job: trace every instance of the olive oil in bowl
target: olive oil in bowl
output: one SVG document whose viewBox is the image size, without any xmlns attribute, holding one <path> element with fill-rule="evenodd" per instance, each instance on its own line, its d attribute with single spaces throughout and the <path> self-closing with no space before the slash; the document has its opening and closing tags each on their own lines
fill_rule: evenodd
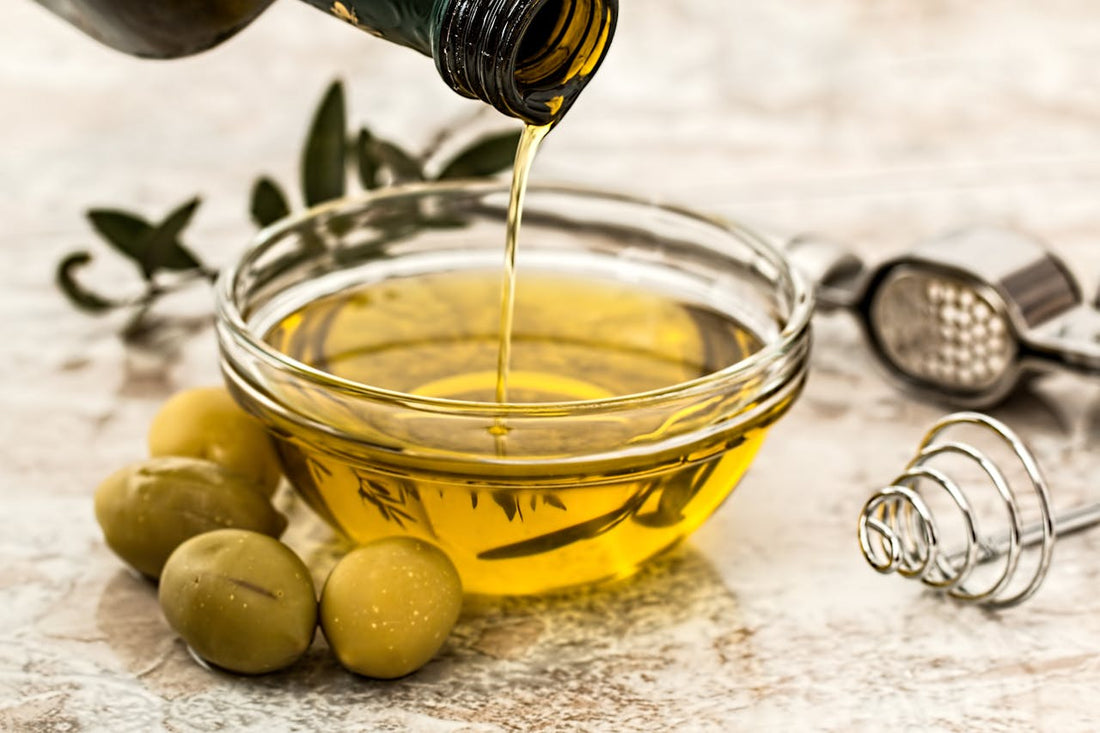
<svg viewBox="0 0 1100 733">
<path fill-rule="evenodd" d="M 257 248 L 222 282 L 220 333 L 226 377 L 241 403 L 271 426 L 290 480 L 317 512 L 356 542 L 399 533 L 422 537 L 440 546 L 456 564 L 467 592 L 498 594 L 534 593 L 624 576 L 693 531 L 724 501 L 749 466 L 771 424 L 785 412 L 802 387 L 808 344 L 809 296 L 778 254 L 744 230 L 631 199 L 567 189 L 532 188 L 528 198 L 512 320 L 506 403 L 497 403 L 501 316 L 499 250 L 508 198 L 499 185 L 432 184 L 378 195 L 288 225 Z M 418 225 L 393 230 L 378 210 L 404 211 Z M 303 253 L 303 240 L 325 243 Z"/>
<path fill-rule="evenodd" d="M 487 459 L 546 455 L 545 434 L 510 428 L 506 417 L 456 441 L 447 422 L 429 423 L 417 434 L 417 443 L 453 447 L 425 457 L 376 455 L 366 446 L 355 461 L 294 439 L 282 441 L 293 483 L 329 511 L 340 530 L 359 542 L 403 530 L 444 544 L 463 576 L 491 576 L 473 589 L 498 593 L 524 592 L 576 581 L 579 568 L 598 567 L 602 576 L 616 576 L 632 572 L 639 557 L 651 556 L 699 524 L 734 485 L 757 450 L 763 431 L 759 428 L 716 433 L 666 457 L 662 468 L 649 455 L 625 455 L 601 461 L 560 462 L 577 456 L 572 447 L 515 467 L 513 476 L 482 476 L 476 463 L 464 474 L 455 468 L 473 454 Z M 525 271 L 516 299 L 508 388 L 513 404 L 600 400 L 670 387 L 734 364 L 758 349 L 761 341 L 737 322 L 644 290 L 594 277 Z M 347 380 L 415 396 L 488 403 L 495 400 L 498 347 L 498 271 L 488 270 L 425 275 L 376 283 L 315 300 L 285 316 L 266 336 L 271 345 L 290 357 Z M 666 426 L 622 416 L 618 425 L 625 448 L 635 438 L 658 439 Z M 581 422 L 568 442 L 583 447 L 587 425 Z M 607 425 L 593 422 L 593 431 L 606 431 Z"/>
</svg>

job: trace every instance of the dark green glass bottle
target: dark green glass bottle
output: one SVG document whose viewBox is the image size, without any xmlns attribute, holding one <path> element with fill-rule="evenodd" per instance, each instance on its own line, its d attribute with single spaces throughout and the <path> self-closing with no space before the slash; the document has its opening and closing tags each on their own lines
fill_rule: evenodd
<svg viewBox="0 0 1100 733">
<path fill-rule="evenodd" d="M 432 57 L 444 81 L 458 93 L 485 101 L 508 115 L 533 124 L 547 124 L 561 117 L 593 75 L 608 50 L 617 18 L 618 0 L 304 0 L 310 4 L 382 38 L 409 47 Z M 155 58 L 170 58 L 192 54 L 215 46 L 246 26 L 270 5 L 271 0 L 37 0 L 96 39 L 132 55 Z"/>
</svg>

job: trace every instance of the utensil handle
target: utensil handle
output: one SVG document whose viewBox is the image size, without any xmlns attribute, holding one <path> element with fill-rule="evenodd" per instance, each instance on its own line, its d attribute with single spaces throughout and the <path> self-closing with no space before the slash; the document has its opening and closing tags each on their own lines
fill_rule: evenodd
<svg viewBox="0 0 1100 733">
<path fill-rule="evenodd" d="M 862 294 L 865 269 L 864 263 L 848 249 L 834 241 L 812 233 L 802 233 L 786 239 L 782 246 L 796 267 L 813 284 L 816 308 L 820 311 L 854 308 Z"/>
<path fill-rule="evenodd" d="M 1078 507 L 1056 516 L 1054 520 L 1055 531 L 1057 536 L 1070 535 L 1100 523 L 1100 503 Z M 1004 556 L 1008 551 L 1010 544 L 1010 533 L 1004 532 L 992 538 L 987 538 L 980 543 L 978 559 L 979 563 L 989 562 Z M 1026 548 L 1042 542 L 1044 535 L 1044 522 L 1036 522 L 1022 527 L 1019 545 Z M 950 554 L 946 559 L 953 564 L 965 558 L 965 550 Z"/>
<path fill-rule="evenodd" d="M 1033 353 L 1045 362 L 1070 371 L 1093 376 L 1100 375 L 1100 311 L 1088 304 L 1082 304 L 1066 312 L 1023 335 L 1022 341 L 1027 350 Z"/>
</svg>

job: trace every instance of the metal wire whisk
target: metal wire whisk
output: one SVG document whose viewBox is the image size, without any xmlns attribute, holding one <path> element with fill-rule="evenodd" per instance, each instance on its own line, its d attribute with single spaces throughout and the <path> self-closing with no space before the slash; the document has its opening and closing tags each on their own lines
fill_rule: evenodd
<svg viewBox="0 0 1100 733">
<path fill-rule="evenodd" d="M 1030 449 L 1011 429 L 996 419 L 976 412 L 960 412 L 942 418 L 926 433 L 915 456 L 892 484 L 872 495 L 859 515 L 858 534 L 861 551 L 872 567 L 880 573 L 898 572 L 960 600 L 995 609 L 1011 607 L 1028 599 L 1038 590 L 1048 571 L 1057 534 L 1069 534 L 1100 522 L 1100 503 L 1081 507 L 1054 518 L 1048 488 Z M 986 538 L 980 533 L 976 513 L 962 488 L 941 470 L 930 464 L 933 458 L 948 454 L 959 455 L 975 463 L 992 483 L 1007 512 L 1008 530 L 995 538 Z M 1018 498 L 1002 471 L 985 453 L 967 443 L 943 439 L 943 432 L 958 425 L 971 425 L 986 429 L 1008 446 L 1022 465 L 1036 499 L 1040 521 L 1023 526 Z M 966 544 L 961 550 L 946 552 L 941 549 L 941 531 L 919 487 L 927 482 L 944 490 L 961 513 Z M 1009 591 L 1018 573 L 1022 548 L 1038 545 L 1040 554 L 1030 578 L 1022 589 Z M 974 589 L 966 585 L 977 566 L 997 560 L 1001 561 L 1001 573 L 985 587 Z"/>
</svg>

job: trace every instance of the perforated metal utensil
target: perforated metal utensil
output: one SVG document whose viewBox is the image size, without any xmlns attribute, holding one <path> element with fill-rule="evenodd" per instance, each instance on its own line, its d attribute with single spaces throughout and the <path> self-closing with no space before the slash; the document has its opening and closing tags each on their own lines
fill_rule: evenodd
<svg viewBox="0 0 1100 733">
<path fill-rule="evenodd" d="M 787 247 L 795 263 L 817 283 L 817 301 L 819 310 L 845 308 L 857 313 L 870 347 L 887 372 L 900 386 L 919 395 L 970 407 L 988 406 L 1003 400 L 1023 376 L 1059 368 L 1100 375 L 1100 312 L 1091 304 L 1084 303 L 1080 286 L 1064 263 L 1036 239 L 1015 231 L 995 228 L 964 229 L 920 244 L 908 252 L 869 269 L 841 246 L 811 236 L 797 237 Z"/>
</svg>

